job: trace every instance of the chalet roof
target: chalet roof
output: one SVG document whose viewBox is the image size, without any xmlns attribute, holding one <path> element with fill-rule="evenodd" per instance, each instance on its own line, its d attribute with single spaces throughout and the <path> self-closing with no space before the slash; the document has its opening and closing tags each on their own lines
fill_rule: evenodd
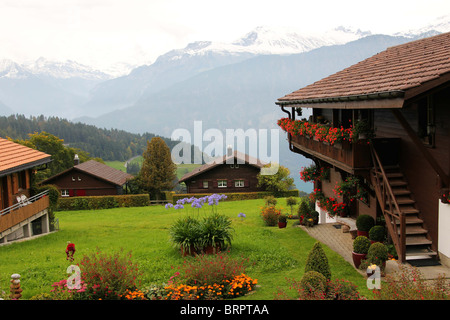
<svg viewBox="0 0 450 320">
<path fill-rule="evenodd" d="M 133 176 L 120 170 L 118 170 L 102 163 L 98 162 L 94 160 L 90 160 L 74 166 L 54 176 L 49 178 L 41 183 L 47 183 L 52 180 L 70 171 L 75 170 L 83 172 L 114 184 L 120 186 L 124 185 L 127 181 L 133 177 Z"/>
<path fill-rule="evenodd" d="M 238 151 L 234 151 L 231 155 L 225 155 L 221 157 L 215 159 L 215 161 L 203 165 L 184 175 L 178 182 L 183 182 L 187 181 L 200 174 L 212 169 L 216 167 L 224 164 L 239 163 L 244 163 L 255 166 L 257 168 L 262 168 L 265 164 L 258 159 L 245 154 Z M 234 158 L 233 162 L 230 161 Z"/>
<path fill-rule="evenodd" d="M 11 173 L 16 172 L 23 170 L 28 169 L 47 163 L 51 161 L 51 155 L 45 153 L 25 146 L 11 141 L 6 139 L 0 138 L 0 177 Z"/>
<path fill-rule="evenodd" d="M 380 100 L 387 99 L 392 101 L 384 107 L 394 107 L 401 108 L 404 101 L 437 85 L 450 80 L 450 32 L 414 41 L 404 44 L 392 47 L 356 64 L 278 99 L 276 104 L 283 106 L 318 107 L 316 105 L 334 103 L 340 105 L 336 108 L 350 108 L 350 104 L 360 101 Z M 368 109 L 376 104 L 367 104 Z"/>
</svg>

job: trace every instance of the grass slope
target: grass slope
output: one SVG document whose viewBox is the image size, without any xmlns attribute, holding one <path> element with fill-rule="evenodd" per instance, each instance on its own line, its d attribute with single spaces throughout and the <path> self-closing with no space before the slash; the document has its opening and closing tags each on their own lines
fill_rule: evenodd
<svg viewBox="0 0 450 320">
<path fill-rule="evenodd" d="M 84 255 L 99 249 L 104 252 L 115 252 L 121 249 L 132 252 L 133 259 L 138 263 L 144 275 L 141 281 L 143 287 L 152 283 L 165 283 L 173 274 L 175 268 L 183 264 L 184 259 L 169 241 L 168 229 L 177 218 L 183 215 L 207 215 L 212 208 L 207 206 L 199 210 L 190 208 L 180 210 L 166 209 L 162 206 L 154 206 L 139 208 L 125 208 L 91 211 L 57 212 L 56 215 L 59 220 L 60 231 L 37 239 L 0 247 L 0 290 L 9 291 L 9 282 L 11 274 L 20 273 L 24 300 L 37 294 L 50 291 L 53 283 L 69 277 L 66 270 L 70 263 L 66 260 L 65 251 L 67 240 L 76 244 L 75 263 Z M 266 227 L 259 215 L 260 208 L 263 204 L 264 200 L 246 200 L 248 201 L 224 202 L 219 204 L 218 211 L 232 218 L 235 231 L 233 245 L 229 254 L 235 257 L 244 257 L 250 259 L 246 272 L 250 277 L 258 279 L 259 288 L 252 294 L 239 299 L 266 300 L 273 299 L 278 288 L 288 291 L 287 277 L 300 280 L 308 253 L 316 241 L 300 228 L 292 226 L 293 220 L 289 220 L 288 228 Z M 335 252 L 323 245 L 331 267 L 332 277 L 351 281 L 357 285 L 361 293 L 369 297 L 371 294 L 366 287 L 366 281 L 354 268 Z M 279 205 L 286 208 L 285 199 L 279 199 Z M 242 220 L 237 216 L 241 211 L 247 216 Z"/>
</svg>

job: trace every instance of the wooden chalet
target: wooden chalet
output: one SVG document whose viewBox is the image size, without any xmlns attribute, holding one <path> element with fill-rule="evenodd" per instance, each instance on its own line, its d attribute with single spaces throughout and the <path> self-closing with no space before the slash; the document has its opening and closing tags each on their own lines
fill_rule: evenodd
<svg viewBox="0 0 450 320">
<path fill-rule="evenodd" d="M 43 185 L 48 184 L 56 185 L 61 192 L 61 197 L 88 196 L 117 195 L 123 194 L 127 181 L 134 176 L 93 160 L 80 163 L 76 154 L 74 161 L 74 166 L 42 182 Z"/>
<path fill-rule="evenodd" d="M 375 135 L 371 140 L 358 139 L 354 135 L 351 142 L 345 141 L 341 144 L 331 145 L 295 131 L 288 133 L 289 147 L 291 151 L 312 159 L 317 166 L 330 168 L 329 178 L 315 183 L 315 188 L 320 188 L 326 196 L 333 197 L 333 186 L 350 176 L 358 177 L 370 194 L 366 201 L 357 201 L 351 206 L 349 216 L 355 218 L 361 214 L 368 214 L 376 218 L 384 218 L 390 237 L 396 248 L 400 261 L 423 258 L 428 259 L 438 258 L 446 264 L 450 261 L 450 206 L 447 199 L 450 181 L 450 32 L 389 48 L 356 64 L 278 99 L 276 103 L 286 115 L 285 119 L 298 124 L 302 108 L 312 108 L 312 114 L 308 120 L 303 119 L 304 123 L 317 124 L 352 132 L 363 119 Z"/>
<path fill-rule="evenodd" d="M 257 176 L 264 164 L 259 160 L 241 152 L 237 151 L 233 151 L 229 148 L 226 155 L 217 159 L 210 163 L 203 165 L 184 175 L 178 182 L 186 184 L 187 193 L 220 193 L 243 192 L 255 192 L 263 190 L 257 186 L 258 182 Z"/>
<path fill-rule="evenodd" d="M 34 169 L 44 166 L 51 161 L 51 156 L 47 154 L 13 142 L 6 139 L 0 138 L 0 245 L 12 241 L 31 237 L 33 236 L 50 232 L 48 209 L 49 205 L 48 190 L 38 194 L 32 194 L 31 188 Z"/>
</svg>

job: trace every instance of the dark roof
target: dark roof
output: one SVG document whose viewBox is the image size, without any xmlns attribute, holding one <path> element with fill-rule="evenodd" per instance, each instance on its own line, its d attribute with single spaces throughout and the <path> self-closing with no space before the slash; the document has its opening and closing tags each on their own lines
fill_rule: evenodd
<svg viewBox="0 0 450 320">
<path fill-rule="evenodd" d="M 448 80 L 450 76 L 450 32 L 414 41 L 404 44 L 392 47 L 369 58 L 283 97 L 278 99 L 277 105 L 305 105 L 313 103 L 325 103 L 375 99 L 390 98 L 402 98 L 407 95 L 409 91 L 444 76 Z"/>
<path fill-rule="evenodd" d="M 42 182 L 42 183 L 46 183 L 55 178 L 64 174 L 69 171 L 74 170 L 80 171 L 96 177 L 114 184 L 120 186 L 124 185 L 129 179 L 133 178 L 133 176 L 120 170 L 118 170 L 107 165 L 101 163 L 94 160 L 89 160 L 64 171 Z"/>
<path fill-rule="evenodd" d="M 258 159 L 245 154 L 238 151 L 234 151 L 231 155 L 225 155 L 221 157 L 217 158 L 213 161 L 209 163 L 203 165 L 184 175 L 178 182 L 184 182 L 191 179 L 196 176 L 207 171 L 224 164 L 239 163 L 244 163 L 255 166 L 257 168 L 262 168 L 265 164 Z M 231 159 L 234 159 L 232 163 Z"/>
<path fill-rule="evenodd" d="M 2 176 L 15 172 L 35 167 L 46 163 L 51 162 L 51 155 L 45 153 L 25 146 L 11 141 L 6 139 L 0 138 L 0 176 Z"/>
</svg>

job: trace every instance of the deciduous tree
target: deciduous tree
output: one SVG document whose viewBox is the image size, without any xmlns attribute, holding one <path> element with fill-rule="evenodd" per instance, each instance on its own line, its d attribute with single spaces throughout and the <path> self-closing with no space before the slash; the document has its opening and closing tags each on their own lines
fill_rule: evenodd
<svg viewBox="0 0 450 320">
<path fill-rule="evenodd" d="M 169 148 L 163 139 L 159 137 L 153 137 L 147 144 L 147 148 L 143 155 L 144 160 L 138 177 L 138 183 L 142 190 L 149 192 L 151 196 L 159 200 L 163 191 L 169 190 L 173 189 L 176 176 L 176 167 L 171 158 L 171 153 Z"/>
</svg>

